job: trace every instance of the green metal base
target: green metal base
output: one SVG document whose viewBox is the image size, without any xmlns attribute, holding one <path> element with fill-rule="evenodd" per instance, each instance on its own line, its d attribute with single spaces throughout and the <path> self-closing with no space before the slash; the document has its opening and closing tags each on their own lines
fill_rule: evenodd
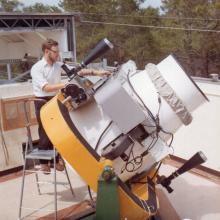
<svg viewBox="0 0 220 220">
<path fill-rule="evenodd" d="M 98 182 L 97 202 L 96 205 L 96 213 L 86 217 L 82 218 L 84 220 L 120 220 L 120 207 L 118 195 L 118 187 L 117 178 L 115 177 L 108 181 L 104 180 L 101 176 Z"/>
<path fill-rule="evenodd" d="M 114 220 L 120 219 L 120 207 L 118 195 L 118 187 L 117 178 L 115 177 L 112 179 L 108 181 L 105 181 L 101 176 L 98 183 L 98 194 L 97 198 L 96 215 L 96 220 L 111 220 L 115 219 Z"/>
</svg>

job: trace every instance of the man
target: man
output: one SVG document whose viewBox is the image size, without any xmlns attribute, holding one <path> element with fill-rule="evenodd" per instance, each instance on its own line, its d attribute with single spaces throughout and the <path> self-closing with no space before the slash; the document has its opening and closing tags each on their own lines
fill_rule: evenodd
<svg viewBox="0 0 220 220">
<path fill-rule="evenodd" d="M 53 149 L 53 146 L 46 134 L 43 128 L 40 118 L 40 111 L 41 107 L 55 95 L 61 89 L 65 87 L 65 83 L 61 83 L 61 74 L 62 70 L 61 65 L 57 61 L 59 57 L 59 53 L 58 42 L 52 39 L 48 39 L 42 44 L 43 58 L 35 64 L 33 66 L 31 70 L 32 82 L 33 86 L 33 90 L 35 97 L 43 100 L 41 101 L 35 101 L 35 107 L 36 117 L 39 125 L 38 129 L 39 137 L 39 146 L 41 150 L 46 150 Z M 82 76 L 88 75 L 92 75 L 101 76 L 108 75 L 111 73 L 103 70 L 83 69 L 77 73 Z M 50 165 L 51 161 L 41 160 L 40 159 L 41 169 L 47 175 L 50 171 Z M 56 162 L 56 169 L 60 171 L 64 171 L 64 165 L 57 155 Z"/>
</svg>

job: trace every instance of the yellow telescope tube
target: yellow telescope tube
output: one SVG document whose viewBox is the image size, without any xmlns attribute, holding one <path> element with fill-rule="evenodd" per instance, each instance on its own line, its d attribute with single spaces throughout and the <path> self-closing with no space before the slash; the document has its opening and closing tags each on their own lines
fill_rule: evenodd
<svg viewBox="0 0 220 220">
<path fill-rule="evenodd" d="M 65 105 L 60 102 L 63 98 L 62 94 L 59 94 L 52 99 L 41 108 L 41 117 L 42 123 L 47 134 L 54 146 L 61 155 L 78 173 L 91 188 L 93 191 L 97 192 L 97 183 L 105 164 L 105 160 L 102 160 L 98 154 L 94 150 L 86 141 L 74 125 L 74 122 L 70 118 L 69 113 Z M 142 184 L 137 184 L 133 186 L 131 191 L 123 182 L 119 181 L 119 187 L 118 187 L 120 206 L 120 213 L 121 219 L 138 220 L 148 219 L 150 216 L 155 214 L 157 209 L 158 203 L 153 182 L 148 177 L 148 182 L 146 185 Z"/>
</svg>

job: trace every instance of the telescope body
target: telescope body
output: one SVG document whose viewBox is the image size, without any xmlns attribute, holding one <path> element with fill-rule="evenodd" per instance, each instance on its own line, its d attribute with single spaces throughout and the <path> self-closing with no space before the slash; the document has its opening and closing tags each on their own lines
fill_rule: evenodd
<svg viewBox="0 0 220 220">
<path fill-rule="evenodd" d="M 191 112 L 208 100 L 203 93 L 185 73 L 173 56 L 170 56 L 157 65 L 149 64 L 144 71 L 138 71 L 123 73 L 119 71 L 118 76 L 114 76 L 107 80 L 97 89 L 85 103 L 77 108 L 73 106 L 74 98 L 68 100 L 64 91 L 60 93 L 41 108 L 41 120 L 47 134 L 55 147 L 62 156 L 78 173 L 91 188 L 96 192 L 98 180 L 105 166 L 105 158 L 110 159 L 115 173 L 119 179 L 119 192 L 120 210 L 121 219 L 146 219 L 155 214 L 158 207 L 158 202 L 155 189 L 155 179 L 151 179 L 154 175 L 157 164 L 170 153 L 170 149 L 166 141 L 170 138 L 170 133 L 174 133 L 182 124 L 188 125 L 192 121 Z M 127 188 L 127 184 L 130 180 L 140 175 L 139 182 L 146 182 L 146 184 L 134 183 Z M 120 74 L 125 74 L 128 80 L 120 81 Z M 153 118 L 159 120 L 160 125 L 159 130 Z M 78 91 L 78 88 L 73 87 L 73 91 Z M 70 83 L 77 84 L 73 79 Z M 73 109 L 68 107 L 72 105 Z"/>
</svg>

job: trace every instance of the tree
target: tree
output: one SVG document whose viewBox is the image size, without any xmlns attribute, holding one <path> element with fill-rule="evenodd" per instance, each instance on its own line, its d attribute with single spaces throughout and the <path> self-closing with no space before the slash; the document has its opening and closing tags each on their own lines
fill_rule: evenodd
<svg viewBox="0 0 220 220">
<path fill-rule="evenodd" d="M 140 4 L 144 1 L 126 0 L 120 0 L 104 1 L 98 0 L 94 1 L 88 0 L 64 0 L 60 2 L 60 6 L 64 8 L 65 11 L 81 11 L 81 22 L 77 24 L 77 55 L 82 59 L 95 44 L 101 39 L 105 37 L 109 38 L 114 44 L 114 50 L 109 53 L 106 56 L 110 62 L 117 61 L 124 62 L 132 58 L 138 64 L 139 68 L 143 68 L 148 61 L 157 59 L 159 54 L 157 44 L 154 39 L 153 34 L 150 29 L 145 28 L 114 25 L 106 25 L 110 22 L 120 24 L 143 24 L 147 22 L 151 24 L 157 23 L 159 18 L 159 11 L 156 9 L 140 9 Z M 157 17 L 157 19 L 143 19 L 142 15 L 149 15 Z M 95 24 L 94 22 L 100 22 L 99 24 Z"/>
<path fill-rule="evenodd" d="M 177 52 L 179 56 L 184 58 L 183 62 L 190 72 L 195 75 L 203 76 L 207 76 L 214 71 L 219 71 L 218 62 L 217 60 L 220 58 L 220 53 L 219 34 L 210 31 L 219 30 L 219 20 L 214 18 L 218 17 L 220 9 L 220 1 L 200 0 L 189 1 L 183 0 L 162 0 L 163 5 L 162 8 L 166 16 L 171 16 L 177 19 L 167 20 L 164 23 L 164 25 L 169 26 L 178 26 L 187 29 L 184 31 L 174 31 L 172 36 L 170 36 L 170 40 L 176 42 L 176 39 L 179 39 L 176 48 L 180 48 Z M 188 29 L 202 29 L 207 31 L 191 31 Z"/>
<path fill-rule="evenodd" d="M 24 5 L 17 0 L 0 0 L 0 11 L 3 12 L 11 12 L 20 11 L 20 9 L 18 9 Z"/>
<path fill-rule="evenodd" d="M 62 12 L 61 9 L 56 6 L 45 5 L 41 3 L 34 3 L 36 4 L 27 7 L 23 7 L 23 11 L 26 12 L 33 12 L 46 13 L 51 12 L 49 13 Z"/>
</svg>

